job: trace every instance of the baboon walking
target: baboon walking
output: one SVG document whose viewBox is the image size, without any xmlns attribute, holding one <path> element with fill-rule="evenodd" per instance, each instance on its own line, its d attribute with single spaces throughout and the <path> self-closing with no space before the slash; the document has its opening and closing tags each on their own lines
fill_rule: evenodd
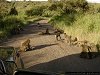
<svg viewBox="0 0 100 75">
<path fill-rule="evenodd" d="M 57 29 L 55 32 L 56 33 L 56 37 L 57 41 L 59 37 L 61 41 L 61 35 L 60 37 L 61 32 Z"/>
</svg>

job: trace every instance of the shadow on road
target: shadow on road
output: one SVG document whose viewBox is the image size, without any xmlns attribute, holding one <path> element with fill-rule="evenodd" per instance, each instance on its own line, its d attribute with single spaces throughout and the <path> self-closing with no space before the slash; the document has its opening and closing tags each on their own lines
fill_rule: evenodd
<svg viewBox="0 0 100 75">
<path fill-rule="evenodd" d="M 36 50 L 44 48 L 49 46 L 58 45 L 56 44 L 45 44 L 43 45 L 39 45 L 32 48 L 32 50 Z"/>
<path fill-rule="evenodd" d="M 28 69 L 33 71 L 36 70 L 46 71 L 55 72 L 100 72 L 100 57 L 98 57 L 91 59 L 86 59 L 80 58 L 80 54 L 74 54 L 70 55 L 60 58 L 47 62 L 38 64 L 30 67 Z"/>
<path fill-rule="evenodd" d="M 47 23 L 48 24 L 44 24 L 40 23 L 39 27 L 38 24 L 31 24 L 31 25 L 24 28 L 24 31 L 21 32 L 21 34 L 35 34 L 39 32 L 45 31 L 47 28 L 51 31 L 53 31 L 54 30 L 52 26 Z"/>
</svg>

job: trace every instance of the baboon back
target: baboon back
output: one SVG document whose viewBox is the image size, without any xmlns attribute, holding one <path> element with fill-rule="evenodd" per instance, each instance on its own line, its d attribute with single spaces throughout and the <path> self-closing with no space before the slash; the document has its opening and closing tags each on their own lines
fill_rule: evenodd
<svg viewBox="0 0 100 75">
<path fill-rule="evenodd" d="M 21 44 L 20 50 L 23 51 L 27 51 L 25 50 L 29 49 L 30 43 L 30 39 L 28 39 L 23 42 Z"/>
</svg>

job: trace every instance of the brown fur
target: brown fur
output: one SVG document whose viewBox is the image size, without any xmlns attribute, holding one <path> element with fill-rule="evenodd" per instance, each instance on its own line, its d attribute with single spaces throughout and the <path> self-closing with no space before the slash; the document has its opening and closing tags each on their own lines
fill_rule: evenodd
<svg viewBox="0 0 100 75">
<path fill-rule="evenodd" d="M 25 51 L 29 49 L 30 49 L 30 39 L 28 39 L 24 41 L 21 43 L 20 49 L 21 51 Z"/>
<path fill-rule="evenodd" d="M 89 47 L 90 46 L 85 45 L 81 45 L 82 49 L 82 51 L 80 55 L 81 58 L 89 58 L 89 49 L 88 51 Z"/>
</svg>

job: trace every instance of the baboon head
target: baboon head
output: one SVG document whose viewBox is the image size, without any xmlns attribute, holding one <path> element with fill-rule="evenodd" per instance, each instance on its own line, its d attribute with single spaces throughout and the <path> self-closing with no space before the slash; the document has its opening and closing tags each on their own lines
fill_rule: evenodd
<svg viewBox="0 0 100 75">
<path fill-rule="evenodd" d="M 67 38 L 69 36 L 65 33 L 64 32 L 64 37 Z"/>
</svg>

